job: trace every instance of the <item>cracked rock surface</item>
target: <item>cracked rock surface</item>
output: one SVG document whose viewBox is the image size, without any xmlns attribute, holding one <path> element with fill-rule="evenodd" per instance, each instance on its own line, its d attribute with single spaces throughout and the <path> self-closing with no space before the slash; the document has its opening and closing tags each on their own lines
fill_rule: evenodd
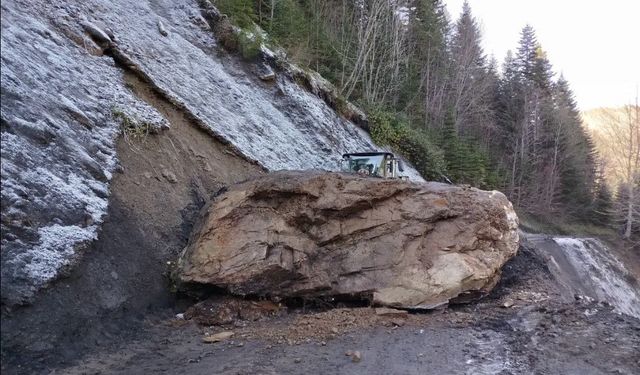
<svg viewBox="0 0 640 375">
<path fill-rule="evenodd" d="M 517 219 L 510 203 L 503 194 L 436 183 L 415 183 L 399 180 L 387 180 L 336 173 L 287 171 L 274 173 L 231 187 L 205 208 L 200 222 L 196 227 L 179 265 L 179 277 L 182 282 L 211 284 L 241 295 L 261 295 L 282 297 L 350 295 L 373 299 L 375 304 L 407 308 L 430 308 L 490 290 L 498 280 L 502 265 L 516 253 L 518 244 Z"/>
</svg>

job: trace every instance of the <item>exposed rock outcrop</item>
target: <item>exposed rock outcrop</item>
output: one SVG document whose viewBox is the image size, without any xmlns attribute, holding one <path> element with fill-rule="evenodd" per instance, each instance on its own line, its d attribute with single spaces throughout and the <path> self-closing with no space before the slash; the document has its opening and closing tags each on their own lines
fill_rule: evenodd
<svg viewBox="0 0 640 375">
<path fill-rule="evenodd" d="M 8 306 L 30 303 L 38 290 L 73 269 L 99 236 L 111 198 L 112 174 L 122 170 L 116 150 L 116 136 L 132 131 L 146 134 L 170 130 L 168 121 L 157 109 L 137 97 L 125 81 L 123 72 L 135 74 L 173 107 L 178 108 L 194 124 L 219 141 L 231 147 L 234 153 L 269 170 L 319 168 L 337 170 L 340 153 L 377 149 L 365 132 L 335 112 L 319 95 L 300 85 L 287 74 L 258 75 L 252 66 L 263 62 L 244 63 L 224 53 L 208 22 L 213 22 L 208 15 L 213 8 L 207 1 L 189 0 L 164 1 L 88 0 L 53 1 L 35 0 L 2 3 L 1 122 L 2 146 L 2 248 L 1 275 L 2 304 Z M 415 170 L 408 168 L 406 173 L 415 179 L 421 179 Z M 279 69 L 274 62 L 267 62 L 275 72 Z"/>
<path fill-rule="evenodd" d="M 472 293 L 489 291 L 499 279 L 501 266 L 517 252 L 517 218 L 510 203 L 503 194 L 435 183 L 415 183 L 406 181 L 365 178 L 347 174 L 320 172 L 278 172 L 231 187 L 207 206 L 180 260 L 177 273 L 181 282 L 202 283 L 223 287 L 236 294 L 285 297 L 308 296 L 354 295 L 372 299 L 375 304 L 408 308 L 431 308 Z"/>
</svg>

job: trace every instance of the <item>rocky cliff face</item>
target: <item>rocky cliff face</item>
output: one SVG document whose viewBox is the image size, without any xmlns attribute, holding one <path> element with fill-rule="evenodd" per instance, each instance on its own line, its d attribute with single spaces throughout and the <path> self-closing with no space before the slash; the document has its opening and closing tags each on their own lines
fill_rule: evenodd
<svg viewBox="0 0 640 375">
<path fill-rule="evenodd" d="M 475 292 L 488 292 L 498 280 L 502 265 L 515 254 L 518 246 L 517 219 L 510 203 L 503 194 L 436 183 L 414 183 L 397 180 L 387 180 L 334 173 L 278 172 L 231 187 L 207 207 L 178 266 L 179 280 L 189 283 L 204 283 L 226 288 L 234 294 L 286 297 L 306 297 L 347 295 L 372 299 L 375 304 L 408 308 L 431 308 Z"/>
<path fill-rule="evenodd" d="M 269 170 L 318 168 L 336 169 L 338 156 L 343 152 L 376 149 L 365 132 L 338 115 L 322 99 L 302 88 L 277 68 L 274 82 L 263 83 L 254 72 L 256 67 L 229 57 L 219 46 L 196 0 L 160 0 L 131 2 L 123 0 L 55 1 L 18 1 L 2 3 L 2 250 L 2 304 L 12 305 L 29 301 L 38 289 L 73 267 L 86 247 L 98 237 L 110 201 L 112 173 L 126 169 L 118 165 L 117 136 L 167 132 L 170 126 L 165 112 L 139 97 L 126 79 L 126 74 L 135 75 L 158 96 L 188 119 L 189 124 L 203 129 L 201 137 L 212 137 L 228 146 L 233 154 Z M 415 171 L 408 171 L 412 178 L 420 179 Z"/>
</svg>

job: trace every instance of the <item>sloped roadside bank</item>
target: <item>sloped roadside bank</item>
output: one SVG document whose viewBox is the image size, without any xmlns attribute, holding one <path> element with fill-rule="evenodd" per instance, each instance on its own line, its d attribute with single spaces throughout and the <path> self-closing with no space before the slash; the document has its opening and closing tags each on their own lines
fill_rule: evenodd
<svg viewBox="0 0 640 375">
<path fill-rule="evenodd" d="M 128 72 L 134 72 L 210 136 L 230 146 L 230 150 L 270 170 L 319 168 L 334 170 L 338 168 L 336 161 L 343 152 L 379 149 L 364 131 L 338 114 L 320 98 L 284 75 L 263 83 L 248 64 L 228 55 L 219 45 L 196 0 L 131 2 L 102 0 L 53 2 L 36 0 L 30 2 L 20 1 L 3 4 L 2 115 L 2 188 L 3 210 L 2 304 L 8 306 L 29 303 L 38 291 L 74 266 L 90 243 L 97 237 L 109 203 L 110 181 L 119 167 L 115 139 L 124 128 L 133 135 L 162 131 L 170 125 L 156 109 L 134 96 L 122 76 Z M 406 172 L 416 179 L 421 179 L 413 169 L 407 168 Z"/>
<path fill-rule="evenodd" d="M 210 137 L 170 103 L 155 94 L 151 88 L 132 75 L 126 75 L 128 84 L 138 97 L 156 108 L 169 120 L 171 128 L 161 133 L 118 139 L 117 150 L 121 169 L 112 180 L 108 214 L 99 237 L 70 275 L 41 292 L 34 304 L 2 312 L 2 372 L 46 372 L 46 368 L 67 364 L 89 353 L 111 349 L 133 337 L 145 319 L 172 316 L 175 299 L 166 276 L 168 265 L 185 245 L 194 219 L 209 195 L 227 185 L 264 173 L 261 168 L 238 157 L 231 149 Z"/>
<path fill-rule="evenodd" d="M 163 1 L 31 1 L 3 2 L 2 9 L 2 365 L 3 369 L 26 365 L 41 369 L 76 359 L 125 338 L 148 315 L 169 313 L 173 298 L 163 273 L 184 244 L 191 222 L 205 198 L 222 187 L 259 174 L 265 169 L 318 168 L 335 169 L 340 153 L 377 148 L 364 131 L 334 112 L 323 100 L 282 75 L 266 84 L 245 64 L 223 52 L 195 0 Z M 114 61 L 113 41 L 127 58 Z M 259 160 L 261 167 L 246 160 Z"/>
</svg>

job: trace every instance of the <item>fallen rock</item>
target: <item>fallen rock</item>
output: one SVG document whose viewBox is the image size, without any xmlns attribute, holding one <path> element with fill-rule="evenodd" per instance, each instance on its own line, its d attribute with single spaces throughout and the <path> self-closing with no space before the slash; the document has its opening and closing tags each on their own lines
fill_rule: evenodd
<svg viewBox="0 0 640 375">
<path fill-rule="evenodd" d="M 164 36 L 168 36 L 168 33 L 162 21 L 160 20 L 158 20 L 157 23 L 158 30 L 160 34 Z"/>
<path fill-rule="evenodd" d="M 348 351 L 344 354 L 347 356 L 351 357 L 352 362 L 360 362 L 362 358 L 362 356 L 360 352 L 358 351 Z"/>
<path fill-rule="evenodd" d="M 432 308 L 445 304 L 462 293 L 472 291 L 487 293 L 497 283 L 502 265 L 516 253 L 518 244 L 517 219 L 510 202 L 500 193 L 436 183 L 423 183 L 362 177 L 347 174 L 312 171 L 302 172 L 282 171 L 233 186 L 206 206 L 178 263 L 177 279 L 183 283 L 209 284 L 224 288 L 234 294 L 279 297 L 351 295 L 383 306 L 409 308 Z"/>
<path fill-rule="evenodd" d="M 376 315 L 382 316 L 399 317 L 405 317 L 408 315 L 408 311 L 390 308 L 386 308 L 382 307 L 384 308 L 376 308 L 375 311 Z"/>
<path fill-rule="evenodd" d="M 192 320 L 201 325 L 209 326 L 220 325 L 233 324 L 240 320 L 245 321 L 255 321 L 267 316 L 273 315 L 277 313 L 281 310 L 281 306 L 269 301 L 253 301 L 227 297 L 221 298 L 211 298 L 200 302 L 190 307 L 183 315 L 184 319 Z"/>
<path fill-rule="evenodd" d="M 405 325 L 405 320 L 400 318 L 394 318 L 390 320 L 390 323 L 394 326 L 401 327 Z"/>
<path fill-rule="evenodd" d="M 259 78 L 264 81 L 271 81 L 275 80 L 276 76 L 275 72 L 273 70 L 269 65 L 262 63 L 257 66 L 257 73 Z"/>
<path fill-rule="evenodd" d="M 510 308 L 514 306 L 514 301 L 510 299 L 505 300 L 501 306 L 501 307 L 506 308 Z"/>
<path fill-rule="evenodd" d="M 234 336 L 234 332 L 230 331 L 224 331 L 218 333 L 209 335 L 205 335 L 202 339 L 203 342 L 208 343 L 214 343 L 226 340 Z"/>
<path fill-rule="evenodd" d="M 104 45 L 112 44 L 112 41 L 108 34 L 100 28 L 94 24 L 88 21 L 83 21 L 82 25 L 86 32 L 97 42 Z"/>
<path fill-rule="evenodd" d="M 173 183 L 177 183 L 178 181 L 176 175 L 172 172 L 168 170 L 164 169 L 161 173 L 162 175 L 168 182 Z"/>
</svg>

